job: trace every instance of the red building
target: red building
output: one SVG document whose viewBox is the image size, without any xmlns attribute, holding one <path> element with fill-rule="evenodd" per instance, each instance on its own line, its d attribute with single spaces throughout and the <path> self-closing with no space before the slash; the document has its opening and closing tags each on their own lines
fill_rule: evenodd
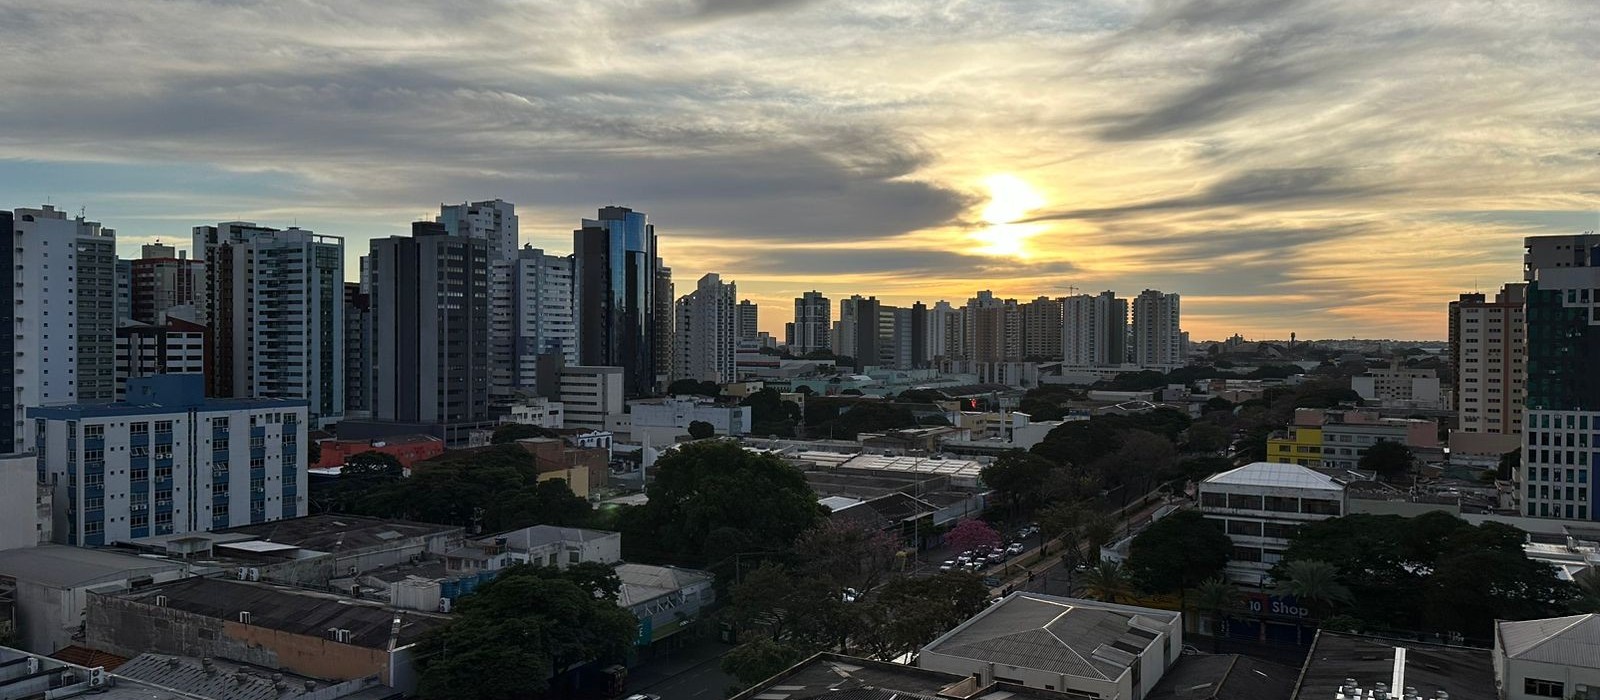
<svg viewBox="0 0 1600 700">
<path fill-rule="evenodd" d="M 413 434 L 370 440 L 354 440 L 326 439 L 318 442 L 321 450 L 320 459 L 314 467 L 325 468 L 342 466 L 352 456 L 369 451 L 375 451 L 393 456 L 408 470 L 415 462 L 439 456 L 445 451 L 445 442 L 437 437 Z"/>
</svg>

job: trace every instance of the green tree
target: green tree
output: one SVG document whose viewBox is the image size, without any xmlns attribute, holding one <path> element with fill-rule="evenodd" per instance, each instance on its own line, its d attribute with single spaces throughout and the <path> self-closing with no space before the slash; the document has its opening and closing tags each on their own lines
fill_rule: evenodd
<svg viewBox="0 0 1600 700">
<path fill-rule="evenodd" d="M 497 426 L 491 434 L 490 443 L 495 445 L 513 443 L 518 440 L 530 438 L 554 438 L 559 436 L 553 430 L 537 425 L 513 423 L 505 423 Z"/>
<path fill-rule="evenodd" d="M 713 437 L 715 434 L 715 428 L 711 423 L 703 421 L 691 421 L 687 429 L 689 435 L 692 439 L 701 440 Z"/>
<path fill-rule="evenodd" d="M 1086 594 L 1098 600 L 1109 603 L 1116 603 L 1119 598 L 1126 599 L 1133 594 L 1133 585 L 1127 573 L 1120 563 L 1112 560 L 1101 560 L 1098 564 L 1084 573 L 1081 585 Z"/>
<path fill-rule="evenodd" d="M 894 579 L 882 586 L 861 612 L 864 621 L 855 640 L 877 659 L 888 660 L 904 654 L 912 653 L 983 609 L 987 603 L 989 592 L 977 575 L 960 572 L 948 572 L 929 577 L 907 577 Z"/>
<path fill-rule="evenodd" d="M 1280 594 L 1294 597 L 1297 601 L 1310 607 L 1319 618 L 1329 615 L 1340 606 L 1347 605 L 1353 600 L 1351 592 L 1340 581 L 1338 569 L 1330 563 L 1316 560 L 1298 560 L 1286 562 L 1283 568 L 1284 575 L 1276 581 L 1275 590 Z"/>
<path fill-rule="evenodd" d="M 1007 450 L 999 455 L 994 462 L 983 468 L 981 472 L 983 483 L 1002 494 L 1009 502 L 1014 512 L 1031 509 L 1039 500 L 1044 482 L 1054 467 L 1049 461 L 1037 455 L 1021 450 Z"/>
<path fill-rule="evenodd" d="M 741 405 L 751 407 L 751 433 L 755 435 L 776 435 L 782 437 L 794 436 L 794 427 L 802 418 L 800 408 L 795 402 L 783 400 L 779 392 L 771 388 L 764 388 L 751 394 L 741 401 Z"/>
<path fill-rule="evenodd" d="M 1100 549 L 1106 545 L 1115 536 L 1116 528 L 1115 524 L 1111 518 L 1103 513 L 1097 512 L 1091 512 L 1081 520 L 1081 532 L 1090 561 L 1098 561 L 1100 557 Z"/>
<path fill-rule="evenodd" d="M 699 381 L 691 379 L 679 379 L 668 385 L 667 395 L 679 396 L 696 395 L 717 398 L 721 393 L 721 387 L 717 383 L 708 381 Z"/>
<path fill-rule="evenodd" d="M 1039 443 L 1030 449 L 1035 454 L 1057 464 L 1087 465 L 1115 451 L 1122 443 L 1120 432 L 1111 422 L 1100 419 L 1068 421 L 1053 429 Z"/>
<path fill-rule="evenodd" d="M 321 461 L 321 455 L 322 451 L 320 442 L 313 440 L 307 442 L 307 464 L 312 466 L 319 465 Z"/>
<path fill-rule="evenodd" d="M 1220 575 L 1232 552 L 1232 542 L 1216 521 L 1206 518 L 1197 511 L 1185 510 L 1167 516 L 1155 522 L 1134 538 L 1130 547 L 1129 574 L 1140 587 L 1151 592 L 1185 591 L 1203 581 Z"/>
<path fill-rule="evenodd" d="M 797 568 L 808 575 L 832 580 L 837 589 L 852 588 L 864 592 L 876 586 L 895 560 L 898 547 L 893 539 L 881 530 L 855 520 L 837 520 L 825 517 L 815 526 L 800 534 L 793 547 Z"/>
<path fill-rule="evenodd" d="M 805 652 L 793 646 L 763 636 L 735 647 L 722 657 L 721 669 L 735 679 L 741 689 L 750 687 L 773 676 L 807 657 Z"/>
<path fill-rule="evenodd" d="M 1368 447 L 1358 461 L 1358 469 L 1376 472 L 1386 480 L 1392 480 L 1408 473 L 1413 465 L 1414 457 L 1410 449 L 1402 443 L 1380 440 Z"/>
<path fill-rule="evenodd" d="M 774 455 L 752 453 L 730 441 L 708 441 L 682 444 L 657 462 L 645 506 L 628 510 L 623 517 L 624 543 L 629 560 L 664 561 L 704 566 L 742 552 L 788 551 L 799 534 L 814 525 L 826 513 L 800 471 Z"/>
<path fill-rule="evenodd" d="M 1231 436 L 1227 430 L 1213 423 L 1205 422 L 1196 422 L 1189 427 L 1185 434 L 1184 443 L 1184 451 L 1200 453 L 1213 453 L 1221 451 L 1227 448 L 1231 441 Z"/>
<path fill-rule="evenodd" d="M 1213 653 L 1220 653 L 1220 643 L 1222 634 L 1221 625 L 1226 618 L 1240 607 L 1240 592 L 1223 578 L 1219 576 L 1204 580 L 1196 588 L 1194 603 L 1197 611 L 1212 618 L 1212 643 Z"/>
<path fill-rule="evenodd" d="M 491 700 L 538 697 L 551 690 L 551 679 L 574 664 L 592 661 L 612 662 L 621 660 L 638 632 L 638 620 L 609 597 L 600 597 L 557 572 L 541 571 L 525 565 L 508 569 L 497 578 L 459 601 L 450 622 L 423 635 L 415 655 L 421 673 L 418 692 L 420 698 Z M 485 668 L 519 669 L 519 673 L 484 673 Z"/>
</svg>

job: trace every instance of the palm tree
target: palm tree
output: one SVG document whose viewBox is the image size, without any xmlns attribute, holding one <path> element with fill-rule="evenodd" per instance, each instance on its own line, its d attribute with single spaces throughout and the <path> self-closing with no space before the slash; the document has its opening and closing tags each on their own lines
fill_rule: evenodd
<svg viewBox="0 0 1600 700">
<path fill-rule="evenodd" d="M 1220 649 L 1221 624 L 1227 614 L 1238 608 L 1240 595 L 1237 589 L 1220 577 L 1214 577 L 1204 581 L 1196 588 L 1195 605 L 1198 611 L 1209 615 L 1212 619 L 1212 639 L 1213 653 L 1218 653 Z"/>
<path fill-rule="evenodd" d="M 1315 609 L 1320 614 L 1330 612 L 1335 604 L 1346 604 L 1352 601 L 1351 591 L 1338 581 L 1339 573 L 1336 567 L 1330 563 L 1316 560 L 1288 561 L 1284 566 L 1285 576 L 1277 582 L 1276 590 L 1279 594 L 1291 596 Z"/>
<path fill-rule="evenodd" d="M 1132 582 L 1120 563 L 1110 560 L 1103 560 L 1083 574 L 1082 587 L 1086 594 L 1101 601 L 1111 603 L 1117 602 L 1118 596 L 1127 597 L 1132 594 Z"/>
<path fill-rule="evenodd" d="M 1094 560 L 1098 560 L 1100 556 L 1099 551 L 1115 534 L 1115 525 L 1109 517 L 1102 513 L 1094 513 L 1089 516 L 1081 523 L 1080 532 L 1087 546 L 1089 557 Z"/>
<path fill-rule="evenodd" d="M 1573 582 L 1580 592 L 1580 596 L 1573 605 L 1580 612 L 1587 612 L 1600 613 L 1600 568 L 1592 567 L 1573 577 Z"/>
</svg>

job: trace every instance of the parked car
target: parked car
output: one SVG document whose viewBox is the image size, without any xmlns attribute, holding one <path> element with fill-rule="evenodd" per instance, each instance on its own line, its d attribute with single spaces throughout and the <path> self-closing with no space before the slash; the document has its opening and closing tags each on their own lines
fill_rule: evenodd
<svg viewBox="0 0 1600 700">
<path fill-rule="evenodd" d="M 844 589 L 843 588 L 842 597 L 843 602 L 848 603 L 853 603 L 859 598 L 859 594 L 856 589 L 848 587 Z"/>
<path fill-rule="evenodd" d="M 644 694 L 634 694 L 629 696 L 624 700 L 662 700 L 661 696 L 653 694 Z"/>
<path fill-rule="evenodd" d="M 1014 556 L 1022 553 L 1025 549 L 1024 545 L 1019 542 L 1013 542 L 1006 549 L 1006 553 L 1009 555 Z"/>
<path fill-rule="evenodd" d="M 944 572 L 950 571 L 956 568 L 959 564 L 954 560 L 946 560 L 939 566 L 939 571 Z"/>
<path fill-rule="evenodd" d="M 989 588 L 993 588 L 998 587 L 1001 583 L 1000 578 L 993 576 L 987 576 L 982 579 L 983 585 Z"/>
</svg>

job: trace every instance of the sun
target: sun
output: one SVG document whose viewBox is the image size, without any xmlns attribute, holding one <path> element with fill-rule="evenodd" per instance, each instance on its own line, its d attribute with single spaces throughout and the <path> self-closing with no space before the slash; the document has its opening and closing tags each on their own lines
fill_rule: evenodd
<svg viewBox="0 0 1600 700">
<path fill-rule="evenodd" d="M 990 201 L 983 209 L 981 217 L 988 226 L 972 235 L 981 245 L 976 251 L 982 254 L 1013 257 L 1027 257 L 1026 240 L 1039 232 L 1039 225 L 1016 222 L 1026 217 L 1029 212 L 1044 206 L 1048 202 L 1030 184 L 1013 174 L 1001 173 L 985 178 L 984 183 L 989 192 Z"/>
</svg>

